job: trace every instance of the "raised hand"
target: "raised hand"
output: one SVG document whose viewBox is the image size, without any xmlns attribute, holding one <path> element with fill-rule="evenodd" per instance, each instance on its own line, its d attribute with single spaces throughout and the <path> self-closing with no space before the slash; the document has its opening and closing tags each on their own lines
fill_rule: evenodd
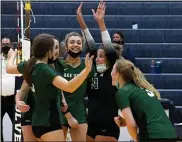
<svg viewBox="0 0 182 142">
<path fill-rule="evenodd" d="M 82 1 L 76 11 L 78 17 L 80 14 L 82 17 L 82 6 L 83 4 Z"/>
<path fill-rule="evenodd" d="M 86 29 L 87 27 L 82 14 L 82 8 L 83 4 L 82 1 L 76 11 L 77 15 L 77 20 L 82 30 Z"/>
<path fill-rule="evenodd" d="M 11 57 L 15 58 L 17 54 L 17 48 L 16 50 L 10 49 L 8 53 L 8 59 L 13 58 Z"/>
<path fill-rule="evenodd" d="M 89 58 L 90 54 L 88 53 L 85 58 L 85 65 L 87 70 L 90 71 L 91 71 L 92 67 L 93 61 L 94 56 L 93 55 L 90 57 Z"/>
<path fill-rule="evenodd" d="M 97 22 L 105 20 L 104 19 L 105 11 L 106 7 L 105 2 L 102 1 L 104 0 L 101 0 L 98 5 L 96 12 L 95 12 L 93 8 L 92 11 L 94 17 Z"/>
</svg>

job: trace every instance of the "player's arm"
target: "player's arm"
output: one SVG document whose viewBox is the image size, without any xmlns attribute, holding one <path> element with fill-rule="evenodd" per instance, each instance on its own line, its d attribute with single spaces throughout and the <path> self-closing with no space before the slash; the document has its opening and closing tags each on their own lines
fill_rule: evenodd
<svg viewBox="0 0 182 142">
<path fill-rule="evenodd" d="M 122 111 L 121 111 L 126 122 L 126 125 L 129 133 L 134 140 L 137 140 L 137 125 L 133 116 L 132 111 L 131 113 L 131 108 L 129 107 L 124 108 Z"/>
<path fill-rule="evenodd" d="M 92 9 L 92 12 L 95 19 L 98 24 L 101 31 L 102 32 L 107 30 L 104 19 L 106 7 L 105 2 L 101 1 L 100 1 L 97 8 L 96 13 L 94 9 Z"/>
<path fill-rule="evenodd" d="M 65 98 L 63 91 L 61 91 L 62 97 L 62 101 L 61 99 L 62 103 L 61 104 L 62 108 L 62 112 L 66 112 L 68 109 L 68 105 Z"/>
<path fill-rule="evenodd" d="M 87 29 L 87 26 L 84 20 L 82 13 L 82 8 L 83 4 L 82 1 L 76 11 L 77 16 L 77 20 L 80 26 L 81 30 L 83 30 Z"/>
<path fill-rule="evenodd" d="M 24 80 L 20 89 L 17 93 L 16 96 L 16 102 L 19 101 L 23 101 L 24 99 L 24 98 L 30 89 L 29 85 L 27 84 L 25 80 Z"/>
<path fill-rule="evenodd" d="M 25 80 L 24 80 L 20 89 L 17 93 L 16 96 L 16 104 L 18 108 L 21 112 L 26 112 L 30 109 L 29 105 L 26 105 L 23 100 L 24 100 L 24 98 L 27 94 L 30 89 L 29 85 L 27 84 Z"/>
<path fill-rule="evenodd" d="M 89 54 L 87 54 L 85 58 L 85 66 L 86 66 L 81 73 L 72 79 L 73 80 L 68 81 L 62 77 L 60 76 L 56 76 L 53 80 L 53 85 L 62 90 L 68 92 L 72 93 L 73 92 L 80 86 L 87 77 L 92 68 L 93 58 L 93 56 L 89 57 Z"/>
<path fill-rule="evenodd" d="M 10 49 L 8 53 L 8 58 L 6 68 L 6 72 L 10 74 L 20 74 L 20 72 L 18 70 L 17 65 L 14 64 L 15 59 L 17 54 L 17 50 Z"/>
<path fill-rule="evenodd" d="M 104 21 L 106 7 L 105 2 L 101 1 L 100 2 L 98 5 L 96 12 L 92 9 L 93 14 L 96 21 L 97 21 L 99 28 L 101 32 L 103 47 L 106 55 L 111 66 L 113 66 L 117 58 L 117 55 L 112 43 L 111 40 L 110 36 L 105 24 L 105 19 Z"/>
<path fill-rule="evenodd" d="M 53 85 L 62 90 L 66 92 L 73 93 L 83 82 L 87 77 L 90 71 L 89 71 L 85 69 L 80 73 L 80 74 L 72 79 L 73 80 L 68 81 L 64 78 L 60 76 L 56 76 L 53 81 Z"/>
<path fill-rule="evenodd" d="M 77 12 L 77 20 L 80 26 L 83 37 L 86 41 L 90 41 L 94 42 L 94 40 L 91 34 L 90 33 L 90 32 L 84 20 L 82 13 L 82 8 L 83 4 L 81 1 L 81 3 L 77 9 L 76 14 Z"/>
<path fill-rule="evenodd" d="M 84 51 L 85 49 L 87 54 L 89 52 L 90 54 L 95 56 L 96 58 L 96 55 L 97 51 L 95 42 L 85 22 L 82 14 L 82 8 L 83 4 L 82 1 L 79 7 L 78 7 L 76 12 L 77 14 L 77 20 L 80 26 L 83 38 L 84 38 L 85 44 L 86 46 L 83 47 L 85 48 Z"/>
</svg>

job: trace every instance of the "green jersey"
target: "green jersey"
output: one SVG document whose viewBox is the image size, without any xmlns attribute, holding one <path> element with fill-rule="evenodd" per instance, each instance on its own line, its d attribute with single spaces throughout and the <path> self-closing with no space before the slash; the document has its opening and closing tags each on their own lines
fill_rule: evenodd
<svg viewBox="0 0 182 142">
<path fill-rule="evenodd" d="M 82 84 L 79 88 L 72 93 L 64 92 L 64 94 L 66 101 L 67 102 L 69 111 L 76 120 L 77 118 L 77 120 L 79 124 L 87 122 L 86 121 L 86 110 L 84 104 L 84 98 L 86 93 L 87 83 L 88 80 L 91 80 L 93 73 L 93 71 L 92 71 L 85 81 Z M 73 67 L 67 64 L 64 65 L 64 78 L 68 80 L 70 80 L 74 78 L 76 76 L 85 68 L 85 64 L 84 60 L 81 60 L 81 64 L 77 67 L 73 68 Z M 68 124 L 67 120 L 64 117 L 63 122 L 63 124 Z"/>
<path fill-rule="evenodd" d="M 55 124 L 61 124 L 60 100 L 59 89 L 54 86 L 53 85 L 52 83 L 55 77 L 58 75 L 53 68 L 51 68 L 48 64 L 38 63 L 40 64 L 36 64 L 33 66 L 33 70 L 31 78 L 32 78 L 32 83 L 33 83 L 31 88 L 34 93 L 34 98 L 35 104 L 33 112 L 32 121 L 32 126 L 51 126 Z M 19 72 L 23 73 L 24 71 L 24 64 L 23 62 L 19 64 L 18 67 Z"/>
<path fill-rule="evenodd" d="M 32 101 L 33 97 L 32 98 L 33 93 L 30 89 L 24 98 L 24 102 L 29 105 L 30 105 L 30 108 L 31 110 L 33 106 L 34 108 L 34 101 Z M 24 61 L 19 64 L 17 66 L 18 71 L 22 74 L 24 73 L 24 70 L 26 61 Z"/>
<path fill-rule="evenodd" d="M 63 77 L 64 69 L 64 67 L 61 59 L 56 59 L 58 60 L 54 63 L 55 69 L 59 74 L 59 75 Z"/>
<path fill-rule="evenodd" d="M 122 110 L 127 107 L 130 107 L 135 120 L 139 128 L 139 134 L 140 140 L 144 140 L 162 138 L 175 138 L 177 137 L 175 131 L 162 106 L 160 102 L 154 94 L 154 93 L 146 89 L 139 88 L 139 87 L 131 83 L 129 83 L 120 88 L 115 97 L 118 105 L 122 112 Z"/>
<path fill-rule="evenodd" d="M 28 123 L 31 123 L 33 110 L 35 102 L 34 103 L 33 93 L 30 89 L 24 98 L 24 102 L 28 105 L 30 106 L 30 110 L 28 112 L 24 113 L 22 113 L 22 117 L 24 117 L 24 119 L 22 118 L 24 121 L 23 122 L 26 120 L 31 121 Z M 26 61 L 23 61 L 25 62 L 21 62 L 20 65 L 19 63 L 17 67 L 19 72 L 22 74 L 23 74 Z"/>
</svg>

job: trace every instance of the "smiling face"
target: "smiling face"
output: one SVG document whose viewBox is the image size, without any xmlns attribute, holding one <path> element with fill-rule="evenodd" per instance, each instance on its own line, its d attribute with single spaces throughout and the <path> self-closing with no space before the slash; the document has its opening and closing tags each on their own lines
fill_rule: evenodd
<svg viewBox="0 0 182 142">
<path fill-rule="evenodd" d="M 81 51 L 82 51 L 82 47 L 83 45 L 81 37 L 77 36 L 71 36 L 68 38 L 67 44 L 67 48 L 68 52 L 69 50 L 75 53 L 77 53 Z"/>
</svg>

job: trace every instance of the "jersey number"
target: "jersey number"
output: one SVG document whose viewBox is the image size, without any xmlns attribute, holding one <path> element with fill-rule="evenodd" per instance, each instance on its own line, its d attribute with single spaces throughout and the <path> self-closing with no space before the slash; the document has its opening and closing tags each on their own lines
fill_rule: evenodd
<svg viewBox="0 0 182 142">
<path fill-rule="evenodd" d="M 34 91 L 35 93 L 35 89 L 33 84 L 32 83 L 32 87 L 30 87 L 33 93 Z"/>
<path fill-rule="evenodd" d="M 91 90 L 92 89 L 97 90 L 98 88 L 98 78 L 92 78 Z"/>
<path fill-rule="evenodd" d="M 149 90 L 145 89 L 147 93 L 150 97 L 154 97 L 155 96 L 154 93 Z"/>
</svg>

